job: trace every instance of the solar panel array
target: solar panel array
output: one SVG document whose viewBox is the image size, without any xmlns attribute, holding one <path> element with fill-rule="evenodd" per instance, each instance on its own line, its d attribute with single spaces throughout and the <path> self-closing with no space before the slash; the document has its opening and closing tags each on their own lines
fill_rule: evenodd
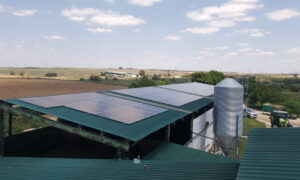
<svg viewBox="0 0 300 180">
<path fill-rule="evenodd" d="M 214 86 L 212 85 L 200 83 L 193 82 L 195 83 L 193 83 L 175 84 L 159 86 L 161 88 L 173 90 L 183 92 L 194 94 L 202 96 L 209 96 L 214 94 Z"/>
<path fill-rule="evenodd" d="M 179 92 L 171 90 L 155 87 L 146 87 L 144 88 L 125 89 L 123 90 L 115 90 L 114 92 L 144 99 L 158 102 L 171 105 L 178 106 L 180 106 L 202 98 L 200 96 Z"/>
<path fill-rule="evenodd" d="M 167 111 L 167 109 L 136 102 L 97 93 L 81 93 L 79 94 L 60 95 L 54 96 L 37 97 L 29 98 L 20 98 L 19 100 L 32 104 L 46 108 L 56 107 L 59 106 L 63 106 L 84 112 L 103 117 L 122 122 L 126 124 L 130 124 L 141 120 L 158 114 Z"/>
</svg>

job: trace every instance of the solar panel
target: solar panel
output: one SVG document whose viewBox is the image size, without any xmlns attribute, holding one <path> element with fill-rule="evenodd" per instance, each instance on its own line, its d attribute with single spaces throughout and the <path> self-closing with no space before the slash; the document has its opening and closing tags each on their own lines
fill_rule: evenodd
<svg viewBox="0 0 300 180">
<path fill-rule="evenodd" d="M 132 101 L 106 95 L 97 93 L 82 93 L 78 94 L 74 94 L 53 96 L 38 97 L 28 98 L 20 98 L 19 100 L 39 106 L 47 108 L 55 107 L 59 106 L 63 106 L 80 111 L 103 117 L 125 123 L 130 124 L 141 120 L 158 114 L 167 111 L 167 109 L 162 108 Z"/>
<path fill-rule="evenodd" d="M 209 96 L 214 94 L 214 86 L 212 85 L 200 83 L 193 82 L 195 83 L 191 83 L 177 84 L 168 85 L 158 86 L 165 89 L 167 89 L 184 92 L 198 95 L 205 96 Z"/>
<path fill-rule="evenodd" d="M 116 90 L 112 91 L 115 92 L 131 96 L 145 99 L 162 103 L 176 106 L 180 106 L 191 102 L 202 98 L 200 97 L 195 95 L 178 92 L 166 89 L 159 88 L 155 87 L 147 87 L 143 88 L 137 88 L 120 90 Z"/>
<path fill-rule="evenodd" d="M 67 104 L 81 102 L 90 101 L 94 99 L 99 97 L 99 93 L 91 92 L 93 93 L 86 93 L 72 94 L 64 95 L 48 96 L 38 97 L 24 98 L 20 98 L 19 100 L 36 105 L 46 108 L 49 108 L 64 105 L 62 104 Z"/>
</svg>

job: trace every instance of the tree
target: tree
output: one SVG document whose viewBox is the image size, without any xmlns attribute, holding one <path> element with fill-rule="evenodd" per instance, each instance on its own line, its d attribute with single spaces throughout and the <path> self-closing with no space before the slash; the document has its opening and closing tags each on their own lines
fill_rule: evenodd
<svg viewBox="0 0 300 180">
<path fill-rule="evenodd" d="M 213 71 L 205 72 L 196 72 L 191 75 L 191 80 L 194 82 L 198 82 L 203 83 L 210 84 L 214 85 L 221 81 L 225 78 L 224 74 L 220 72 L 212 70 Z"/>
<path fill-rule="evenodd" d="M 19 72 L 19 75 L 23 77 L 25 74 L 24 72 Z"/>
<path fill-rule="evenodd" d="M 152 76 L 152 80 L 160 80 L 161 76 L 162 75 L 156 74 L 155 74 Z"/>
<path fill-rule="evenodd" d="M 89 78 L 89 80 L 94 81 L 102 81 L 102 80 L 99 76 L 92 74 L 91 74 Z"/>
<path fill-rule="evenodd" d="M 48 77 L 57 77 L 57 73 L 46 73 L 45 76 Z"/>
<path fill-rule="evenodd" d="M 154 81 L 147 79 L 149 78 L 144 77 L 142 78 L 135 81 L 137 82 L 133 82 L 130 86 L 129 84 L 129 88 L 133 88 L 144 87 L 152 86 L 156 86 L 156 83 Z"/>
<path fill-rule="evenodd" d="M 258 102 L 259 102 L 261 106 L 265 103 L 267 102 L 271 103 L 275 103 L 280 102 L 282 98 L 281 95 L 280 91 L 276 88 L 261 84 L 256 84 L 252 91 L 249 94 L 248 101 L 249 99 L 249 104 L 253 106 Z"/>
<path fill-rule="evenodd" d="M 142 77 L 146 75 L 145 71 L 144 70 L 140 70 L 139 73 L 140 76 Z"/>
<path fill-rule="evenodd" d="M 15 73 L 16 72 L 12 71 L 11 70 L 10 75 L 15 75 Z"/>
</svg>

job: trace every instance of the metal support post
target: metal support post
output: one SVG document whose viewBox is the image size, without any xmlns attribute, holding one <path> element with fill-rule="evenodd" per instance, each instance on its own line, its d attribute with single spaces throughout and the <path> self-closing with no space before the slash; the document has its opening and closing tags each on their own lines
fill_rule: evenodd
<svg viewBox="0 0 300 180">
<path fill-rule="evenodd" d="M 0 109 L 0 156 L 3 156 L 4 154 L 4 111 Z"/>
<path fill-rule="evenodd" d="M 167 125 L 166 130 L 166 142 L 170 142 L 170 125 L 171 124 Z"/>
<path fill-rule="evenodd" d="M 9 111 L 9 136 L 12 136 L 12 123 L 13 115 L 11 111 Z"/>
<path fill-rule="evenodd" d="M 236 123 L 236 159 L 239 159 L 239 137 L 238 135 L 239 131 L 238 133 L 239 121 L 238 123 L 239 119 L 239 117 L 237 114 Z"/>
</svg>

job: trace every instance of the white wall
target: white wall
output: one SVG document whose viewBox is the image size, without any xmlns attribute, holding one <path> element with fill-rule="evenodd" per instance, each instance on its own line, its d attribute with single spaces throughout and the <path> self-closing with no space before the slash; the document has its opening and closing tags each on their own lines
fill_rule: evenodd
<svg viewBox="0 0 300 180">
<path fill-rule="evenodd" d="M 196 149 L 208 151 L 212 146 L 214 142 L 212 139 L 206 138 L 204 136 L 212 138 L 214 138 L 213 125 L 213 108 L 210 110 L 198 117 L 193 120 L 193 132 L 197 134 L 193 134 L 193 139 L 191 143 L 187 146 Z M 209 123 L 208 127 L 205 133 L 205 125 L 207 121 Z M 198 134 L 202 135 L 203 136 L 195 135 Z"/>
</svg>

